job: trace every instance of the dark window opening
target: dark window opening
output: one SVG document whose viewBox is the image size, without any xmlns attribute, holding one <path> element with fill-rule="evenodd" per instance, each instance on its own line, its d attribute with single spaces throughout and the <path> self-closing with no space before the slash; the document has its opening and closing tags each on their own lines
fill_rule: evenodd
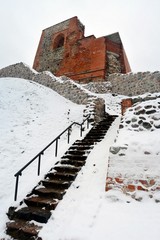
<svg viewBox="0 0 160 240">
<path fill-rule="evenodd" d="M 64 35 L 60 34 L 61 35 L 58 35 L 54 41 L 53 47 L 54 49 L 59 48 L 64 46 Z"/>
</svg>

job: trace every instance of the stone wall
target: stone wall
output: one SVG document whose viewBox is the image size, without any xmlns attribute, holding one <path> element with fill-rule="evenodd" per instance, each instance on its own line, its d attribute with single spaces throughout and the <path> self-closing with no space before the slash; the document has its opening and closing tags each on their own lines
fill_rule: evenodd
<svg viewBox="0 0 160 240">
<path fill-rule="evenodd" d="M 134 96 L 143 94 L 147 92 L 153 93 L 155 92 L 159 92 L 160 90 L 160 72 L 158 71 L 156 72 L 151 73 L 149 72 L 143 72 L 124 74 L 113 74 L 108 77 L 108 82 L 109 80 L 112 86 L 112 92 L 117 94 L 129 96 Z"/>
<path fill-rule="evenodd" d="M 6 67 L 1 69 L 0 70 L 0 77 L 13 77 L 27 79 L 33 80 L 37 73 L 38 72 L 32 69 L 28 66 L 21 62 L 22 63 L 17 63 Z"/>
<path fill-rule="evenodd" d="M 160 141 L 158 137 L 160 133 L 160 93 L 154 93 L 147 96 L 143 98 L 137 98 L 135 104 L 128 108 L 123 117 L 121 118 L 119 127 L 116 138 L 114 144 L 110 148 L 106 184 L 106 191 L 112 189 L 116 189 L 131 195 L 134 197 L 138 194 L 137 190 L 148 192 L 152 197 L 152 193 L 159 191 L 160 187 L 160 152 L 158 147 L 160 143 Z"/>
<path fill-rule="evenodd" d="M 112 52 L 109 52 L 108 50 L 107 55 L 107 72 L 106 70 L 107 76 L 108 76 L 114 73 L 121 73 L 121 68 L 120 57 L 119 55 Z"/>
<path fill-rule="evenodd" d="M 82 86 L 86 89 L 94 93 L 101 94 L 103 94 L 111 92 L 111 86 L 110 82 L 91 82 L 87 84 L 83 84 Z"/>
<path fill-rule="evenodd" d="M 93 121 L 98 122 L 103 118 L 104 114 L 105 104 L 103 99 L 95 97 L 95 96 L 78 84 L 66 77 L 62 77 L 58 78 L 49 72 L 45 72 L 39 73 L 29 67 L 23 63 L 18 63 L 7 67 L 0 70 L 0 78 L 5 77 L 13 77 L 27 79 L 32 80 L 36 82 L 52 89 L 58 93 L 62 96 L 77 104 L 82 104 L 86 105 L 86 108 L 84 113 L 84 117 L 85 117 L 89 114 L 91 114 Z"/>
</svg>

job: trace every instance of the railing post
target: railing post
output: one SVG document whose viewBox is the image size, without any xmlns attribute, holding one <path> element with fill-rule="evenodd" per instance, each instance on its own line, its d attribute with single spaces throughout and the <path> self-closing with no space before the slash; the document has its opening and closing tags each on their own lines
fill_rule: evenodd
<svg viewBox="0 0 160 240">
<path fill-rule="evenodd" d="M 82 125 L 81 123 L 80 132 L 80 137 L 82 137 Z"/>
<path fill-rule="evenodd" d="M 19 175 L 16 175 L 16 181 L 15 190 L 15 194 L 14 201 L 18 200 L 17 199 L 18 187 Z"/>
<path fill-rule="evenodd" d="M 89 119 L 87 119 L 87 129 L 89 129 Z"/>
<path fill-rule="evenodd" d="M 57 137 L 56 142 L 55 153 L 55 157 L 57 157 L 58 149 L 58 139 Z"/>
<path fill-rule="evenodd" d="M 70 136 L 71 128 L 68 128 L 68 141 L 67 141 L 69 145 L 70 140 Z"/>
<path fill-rule="evenodd" d="M 40 174 L 40 170 L 41 158 L 41 152 L 38 157 L 38 177 Z"/>
</svg>

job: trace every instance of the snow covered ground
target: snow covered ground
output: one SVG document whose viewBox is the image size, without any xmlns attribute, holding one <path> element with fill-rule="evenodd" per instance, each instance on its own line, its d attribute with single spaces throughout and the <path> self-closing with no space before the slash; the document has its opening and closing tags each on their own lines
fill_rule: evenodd
<svg viewBox="0 0 160 240">
<path fill-rule="evenodd" d="M 142 202 L 138 202 L 132 198 L 121 193 L 121 192 L 112 190 L 105 193 L 105 181 L 107 172 L 109 149 L 113 144 L 117 134 L 120 118 L 117 118 L 109 130 L 103 141 L 95 146 L 88 158 L 86 165 L 83 167 L 75 181 L 69 189 L 48 222 L 40 232 L 40 236 L 45 240 L 98 240 L 115 240 L 119 239 L 128 240 L 139 240 L 143 239 L 148 240 L 152 239 L 159 240 L 160 236 L 160 205 L 146 195 L 144 197 Z M 53 139 L 66 127 L 73 121 L 81 122 L 83 113 L 84 106 L 79 106 L 68 101 L 53 91 L 47 88 L 30 81 L 20 79 L 6 78 L 0 80 L 0 156 L 1 154 L 0 164 L 0 238 L 6 237 L 5 232 L 5 224 L 7 220 L 6 213 L 9 206 L 15 204 L 13 201 L 15 181 L 14 174 L 27 162 Z M 61 146 L 57 160 L 54 156 L 54 147 L 49 152 L 45 154 L 40 178 L 36 176 L 37 164 L 31 165 L 24 173 L 20 179 L 17 204 L 25 195 L 39 180 L 55 161 L 57 161 L 68 147 L 66 143 L 66 135 L 61 140 Z M 120 110 L 117 103 L 120 101 L 121 97 L 114 98 L 111 94 L 103 95 L 106 100 L 106 110 L 115 113 Z M 79 130 L 77 126 L 73 131 L 72 142 L 79 134 Z M 149 155 L 152 156 L 152 151 Z"/>
<path fill-rule="evenodd" d="M 31 81 L 21 79 L 7 78 L 0 78 L 0 157 L 0 217 L 1 215 L 0 224 L 0 237 L 3 236 L 3 232 L 5 225 L 7 208 L 12 204 L 16 204 L 13 201 L 14 197 L 15 179 L 14 174 L 35 156 L 40 151 L 55 138 L 74 121 L 80 122 L 81 123 L 83 119 L 83 110 L 85 106 L 81 105 L 76 105 L 62 97 L 50 89 Z M 41 175 L 37 178 L 37 161 L 29 166 L 24 172 L 20 180 L 18 195 L 18 201 L 22 200 L 26 193 L 30 191 L 34 186 L 58 159 L 54 157 L 55 149 L 55 143 L 42 157 Z M 59 141 L 59 156 L 61 156 L 68 147 L 67 142 L 67 137 L 65 134 Z M 79 127 L 73 127 L 71 138 L 71 144 L 79 135 Z"/>
<path fill-rule="evenodd" d="M 134 190 L 134 188 L 142 189 L 146 190 L 150 190 L 149 194 L 153 196 L 157 202 L 160 200 L 160 194 L 156 193 L 155 195 L 155 191 L 160 185 L 160 95 L 156 94 L 150 94 L 150 96 L 146 94 L 146 100 L 144 101 L 135 103 L 132 107 L 128 109 L 121 120 L 120 128 L 119 133 L 114 144 L 111 148 L 111 151 L 109 159 L 108 180 L 108 187 L 111 188 L 114 184 L 114 189 L 117 187 L 124 191 L 128 191 L 128 186 Z M 122 184 L 116 183 L 116 179 L 120 180 Z M 132 195 L 137 195 L 136 191 L 132 191 Z M 138 191 L 138 198 L 140 198 L 140 194 Z"/>
</svg>

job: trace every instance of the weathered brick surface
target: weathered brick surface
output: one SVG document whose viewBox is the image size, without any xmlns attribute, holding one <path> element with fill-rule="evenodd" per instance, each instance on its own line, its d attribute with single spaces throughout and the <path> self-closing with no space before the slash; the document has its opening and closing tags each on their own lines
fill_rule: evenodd
<svg viewBox="0 0 160 240">
<path fill-rule="evenodd" d="M 126 109 L 127 109 L 132 106 L 133 103 L 131 98 L 127 98 L 129 99 L 123 99 L 121 103 L 121 111 L 122 115 L 125 113 Z"/>
<path fill-rule="evenodd" d="M 76 16 L 72 18 L 67 20 L 49 28 L 43 30 L 33 65 L 33 68 L 39 71 L 44 71 L 48 70 L 57 76 L 65 75 L 73 79 L 84 83 L 91 81 L 104 81 L 109 74 L 114 73 L 126 73 L 131 71 L 120 37 L 118 33 L 113 34 L 108 36 L 97 38 L 93 35 L 84 38 L 84 27 Z M 57 41 L 61 41 L 59 45 Z"/>
</svg>

